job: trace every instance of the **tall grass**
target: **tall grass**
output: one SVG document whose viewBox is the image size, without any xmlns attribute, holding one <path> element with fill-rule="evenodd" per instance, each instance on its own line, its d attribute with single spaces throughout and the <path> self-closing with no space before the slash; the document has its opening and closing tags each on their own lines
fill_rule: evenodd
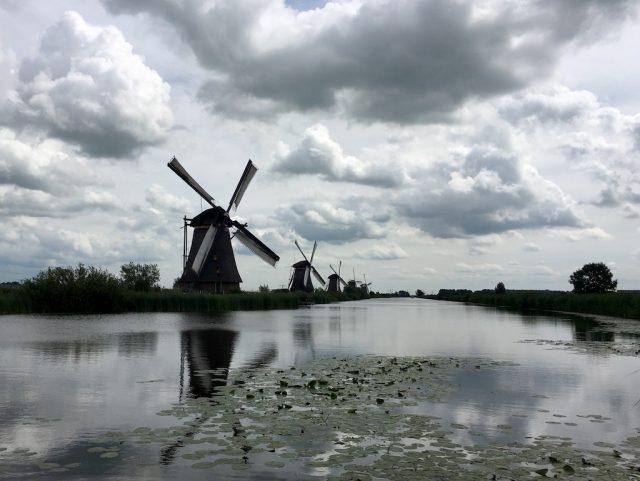
<svg viewBox="0 0 640 481">
<path fill-rule="evenodd" d="M 270 292 L 232 293 L 221 295 L 202 293 L 188 293 L 175 290 L 163 290 L 155 292 L 144 292 L 128 291 L 126 295 L 126 305 L 128 311 L 146 312 L 151 311 L 174 312 L 181 312 L 196 311 L 203 312 L 237 310 L 259 310 L 296 308 L 302 305 L 312 303 L 321 304 L 349 299 L 345 296 L 323 292 L 306 293 Z"/>
<path fill-rule="evenodd" d="M 33 308 L 30 296 L 28 294 L 22 286 L 12 286 L 10 287 L 0 287 L 0 314 L 7 314 L 11 313 L 20 314 L 33 312 Z"/>
<path fill-rule="evenodd" d="M 284 293 L 258 292 L 219 294 L 195 293 L 182 292 L 175 290 L 165 290 L 156 292 L 141 292 L 131 291 L 127 292 L 126 299 L 127 310 L 139 312 L 151 311 L 160 312 L 186 312 L 193 311 L 200 312 L 250 310 L 281 309 L 292 309 L 311 302 L 321 304 L 338 301 L 340 299 L 314 293 L 310 294 L 282 292 Z"/>
<path fill-rule="evenodd" d="M 311 293 L 271 292 L 244 292 L 225 294 L 192 293 L 168 289 L 149 291 L 133 291 L 121 287 L 116 290 L 108 289 L 104 291 L 95 289 L 81 288 L 74 281 L 73 285 L 62 286 L 54 286 L 48 291 L 42 286 L 38 289 L 28 284 L 10 288 L 0 288 L 0 314 L 45 313 L 104 313 L 127 312 L 210 312 L 236 310 L 292 309 L 309 304 L 322 304 L 356 299 L 360 297 L 321 291 Z"/>
<path fill-rule="evenodd" d="M 622 291 L 597 294 L 578 294 L 570 292 L 556 291 L 510 291 L 500 294 L 490 291 L 458 291 L 440 292 L 437 296 L 429 296 L 436 299 L 464 302 L 525 310 L 532 309 L 584 313 L 636 319 L 640 319 L 640 291 Z"/>
</svg>

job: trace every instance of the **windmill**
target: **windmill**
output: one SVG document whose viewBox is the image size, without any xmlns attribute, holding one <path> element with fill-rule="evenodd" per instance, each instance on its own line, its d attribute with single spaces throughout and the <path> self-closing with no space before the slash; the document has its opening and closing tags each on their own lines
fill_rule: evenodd
<svg viewBox="0 0 640 481">
<path fill-rule="evenodd" d="M 324 286 L 326 283 L 312 264 L 317 246 L 317 242 L 314 243 L 310 259 L 307 258 L 295 239 L 295 244 L 301 253 L 304 259 L 292 265 L 293 271 L 289 284 L 289 291 L 305 291 L 310 292 L 314 289 L 311 280 L 311 272 L 318 282 Z"/>
<path fill-rule="evenodd" d="M 347 282 L 349 288 L 353 290 L 357 289 L 357 285 L 361 282 L 356 280 L 355 268 L 353 266 L 353 279 L 349 280 L 348 283 Z"/>
<path fill-rule="evenodd" d="M 366 276 L 367 275 L 363 274 L 364 282 L 362 282 L 360 287 L 364 293 L 364 294 L 368 295 L 369 294 L 369 290 L 368 286 L 371 285 L 371 282 L 367 283 Z"/>
<path fill-rule="evenodd" d="M 257 170 L 250 159 L 247 164 L 226 210 L 214 203 L 214 198 L 203 189 L 188 173 L 174 156 L 167 166 L 212 206 L 191 219 L 184 219 L 194 230 L 190 249 L 183 266 L 183 273 L 179 281 L 180 286 L 194 290 L 222 293 L 238 289 L 242 280 L 238 272 L 231 243 L 230 228 L 236 229 L 232 235 L 259 257 L 274 267 L 280 257 L 247 229 L 246 225 L 231 218 L 228 214 L 232 207 L 237 208 Z M 184 252 L 186 254 L 186 233 Z"/>
<path fill-rule="evenodd" d="M 342 284 L 344 288 L 348 285 L 346 281 L 340 276 L 341 264 L 340 260 L 338 271 L 336 271 L 331 264 L 330 267 L 333 272 L 334 273 L 328 276 L 329 281 L 329 285 L 327 291 L 330 292 L 341 292 L 340 284 Z"/>
</svg>

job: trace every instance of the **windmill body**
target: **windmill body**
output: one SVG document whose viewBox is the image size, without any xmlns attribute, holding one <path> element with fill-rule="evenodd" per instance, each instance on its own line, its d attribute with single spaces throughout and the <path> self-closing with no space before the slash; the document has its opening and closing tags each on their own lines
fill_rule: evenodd
<svg viewBox="0 0 640 481">
<path fill-rule="evenodd" d="M 327 290 L 329 292 L 341 292 L 341 285 L 345 287 L 349 284 L 340 276 L 341 260 L 339 266 L 337 273 L 331 264 L 330 267 L 334 274 L 328 275 L 329 283 Z"/>
<path fill-rule="evenodd" d="M 313 261 L 317 245 L 315 241 L 310 259 L 307 258 L 296 240 L 295 244 L 303 256 L 304 260 L 297 262 L 292 265 L 293 271 L 289 284 L 289 291 L 299 291 L 312 292 L 314 289 L 311 279 L 312 274 L 323 287 L 326 284 L 324 280 L 313 266 Z"/>
<path fill-rule="evenodd" d="M 301 291 L 312 292 L 314 289 L 311 277 L 306 274 L 308 272 L 310 264 L 305 260 L 292 264 L 293 272 L 290 287 L 290 291 Z"/>
<path fill-rule="evenodd" d="M 328 279 L 329 279 L 328 292 L 341 292 L 339 284 L 339 278 L 338 274 L 334 273 L 330 275 L 329 274 Z"/>
<path fill-rule="evenodd" d="M 194 180 L 175 157 L 167 165 L 201 196 L 211 207 L 190 220 L 188 225 L 194 229 L 191 244 L 179 285 L 184 289 L 222 293 L 238 290 L 242 281 L 238 271 L 231 243 L 231 229 L 233 229 L 233 235 L 251 251 L 274 267 L 279 257 L 247 229 L 246 225 L 232 219 L 229 214 L 232 207 L 237 207 L 257 169 L 251 161 L 248 162 L 226 210 L 214 203 L 214 199 Z"/>
<path fill-rule="evenodd" d="M 181 278 L 181 285 L 190 286 L 195 290 L 222 293 L 239 290 L 242 279 L 238 271 L 232 247 L 229 228 L 222 222 L 223 218 L 215 207 L 204 211 L 191 220 L 189 226 L 194 228 L 191 245 L 183 274 Z M 210 225 L 216 225 L 218 230 L 213 243 L 203 263 L 201 273 L 197 275 L 194 266 L 196 258 L 205 238 Z"/>
</svg>

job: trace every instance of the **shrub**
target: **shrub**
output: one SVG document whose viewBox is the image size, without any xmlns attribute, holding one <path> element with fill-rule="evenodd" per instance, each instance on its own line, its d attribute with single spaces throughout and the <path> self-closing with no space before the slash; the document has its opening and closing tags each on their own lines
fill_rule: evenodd
<svg viewBox="0 0 640 481">
<path fill-rule="evenodd" d="M 124 287 L 130 290 L 141 291 L 147 291 L 159 288 L 160 273 L 156 264 L 140 264 L 129 262 L 129 263 L 121 266 L 120 273 Z"/>
<path fill-rule="evenodd" d="M 49 268 L 25 282 L 25 288 L 30 296 L 33 309 L 40 312 L 50 312 L 59 313 L 74 312 L 93 313 L 98 312 L 103 313 L 121 311 L 125 302 L 118 278 L 107 271 L 92 267 L 87 267 L 79 263 L 77 267 L 61 267 Z"/>
</svg>

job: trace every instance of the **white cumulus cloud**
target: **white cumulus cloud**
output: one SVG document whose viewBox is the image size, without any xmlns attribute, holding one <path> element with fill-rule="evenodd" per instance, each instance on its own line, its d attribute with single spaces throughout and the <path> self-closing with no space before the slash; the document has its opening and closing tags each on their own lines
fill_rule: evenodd
<svg viewBox="0 0 640 481">
<path fill-rule="evenodd" d="M 172 114 L 169 104 L 170 88 L 153 69 L 146 66 L 142 58 L 134 53 L 132 47 L 117 28 L 91 26 L 76 12 L 67 12 L 60 21 L 47 30 L 35 55 L 22 61 L 15 93 L 2 108 L 2 117 L 5 124 L 17 128 L 38 130 L 76 146 L 86 155 L 98 157 L 131 158 L 143 148 L 161 142 L 172 124 Z"/>
</svg>

